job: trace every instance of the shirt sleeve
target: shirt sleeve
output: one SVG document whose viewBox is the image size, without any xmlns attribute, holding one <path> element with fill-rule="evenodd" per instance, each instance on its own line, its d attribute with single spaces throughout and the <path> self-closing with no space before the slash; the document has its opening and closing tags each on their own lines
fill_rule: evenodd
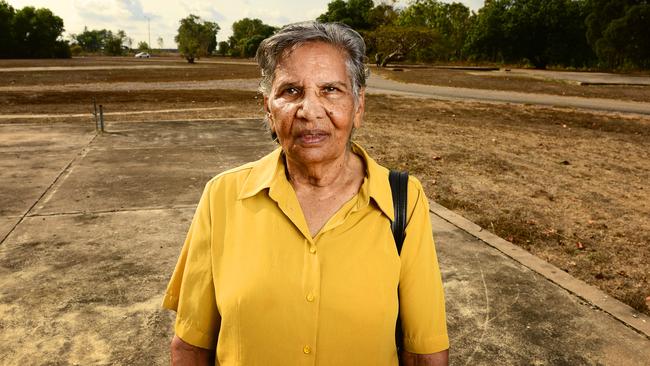
<svg viewBox="0 0 650 366">
<path fill-rule="evenodd" d="M 414 207 L 406 229 L 406 234 L 401 254 L 401 266 L 399 290 L 400 316 L 404 339 L 404 347 L 406 351 L 418 354 L 427 354 L 439 352 L 449 348 L 449 342 L 447 332 L 444 295 L 439 267 L 432 234 L 428 202 L 420 183 L 413 177 L 409 185 L 409 207 Z M 415 200 L 415 206 L 412 205 L 411 200 Z"/>
<path fill-rule="evenodd" d="M 188 344 L 207 349 L 215 349 L 220 323 L 220 318 L 216 303 L 215 290 L 212 273 L 211 236 L 210 182 L 205 188 L 196 211 L 177 263 L 164 297 L 162 306 L 167 309 L 176 311 L 175 334 Z"/>
</svg>

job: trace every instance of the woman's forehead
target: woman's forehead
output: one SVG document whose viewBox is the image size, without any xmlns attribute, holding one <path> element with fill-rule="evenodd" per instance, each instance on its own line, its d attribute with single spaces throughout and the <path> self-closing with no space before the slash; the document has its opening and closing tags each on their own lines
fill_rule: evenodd
<svg viewBox="0 0 650 366">
<path fill-rule="evenodd" d="M 317 70 L 327 72 L 334 76 L 340 73 L 344 73 L 347 80 L 347 55 L 343 50 L 325 42 L 317 41 L 303 44 L 285 51 L 276 66 L 275 71 L 275 77 L 281 75 L 289 78 L 292 74 L 306 73 Z"/>
</svg>

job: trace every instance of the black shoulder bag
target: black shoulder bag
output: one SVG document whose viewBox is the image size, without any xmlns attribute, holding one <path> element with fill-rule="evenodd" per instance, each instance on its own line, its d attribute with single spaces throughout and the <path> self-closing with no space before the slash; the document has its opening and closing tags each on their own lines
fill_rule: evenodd
<svg viewBox="0 0 650 366">
<path fill-rule="evenodd" d="M 389 174 L 389 181 L 391 189 L 394 211 L 394 219 L 391 224 L 392 231 L 397 249 L 398 255 L 400 255 L 405 236 L 407 209 L 408 176 L 408 172 L 402 172 L 391 170 Z M 403 334 L 399 314 L 395 330 L 395 336 L 398 353 L 398 357 L 403 345 Z"/>
</svg>

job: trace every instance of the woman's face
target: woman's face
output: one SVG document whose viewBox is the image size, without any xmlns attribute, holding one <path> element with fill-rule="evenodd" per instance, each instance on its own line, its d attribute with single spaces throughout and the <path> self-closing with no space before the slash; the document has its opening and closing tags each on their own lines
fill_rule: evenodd
<svg viewBox="0 0 650 366">
<path fill-rule="evenodd" d="M 312 42 L 300 46 L 282 58 L 276 68 L 275 76 L 269 96 L 264 98 L 265 108 L 269 114 L 270 127 L 277 135 L 284 152 L 289 160 L 305 165 L 316 164 L 335 160 L 345 155 L 352 128 L 360 127 L 364 109 L 364 91 L 360 90 L 359 101 L 355 107 L 351 81 L 347 72 L 344 52 L 328 44 L 320 42 Z"/>
</svg>

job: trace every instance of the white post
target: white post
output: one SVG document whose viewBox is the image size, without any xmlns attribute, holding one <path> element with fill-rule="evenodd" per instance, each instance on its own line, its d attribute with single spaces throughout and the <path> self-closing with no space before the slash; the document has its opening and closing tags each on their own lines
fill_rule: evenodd
<svg viewBox="0 0 650 366">
<path fill-rule="evenodd" d="M 149 49 L 152 49 L 150 35 L 150 17 L 147 17 L 148 25 L 148 45 Z"/>
</svg>

